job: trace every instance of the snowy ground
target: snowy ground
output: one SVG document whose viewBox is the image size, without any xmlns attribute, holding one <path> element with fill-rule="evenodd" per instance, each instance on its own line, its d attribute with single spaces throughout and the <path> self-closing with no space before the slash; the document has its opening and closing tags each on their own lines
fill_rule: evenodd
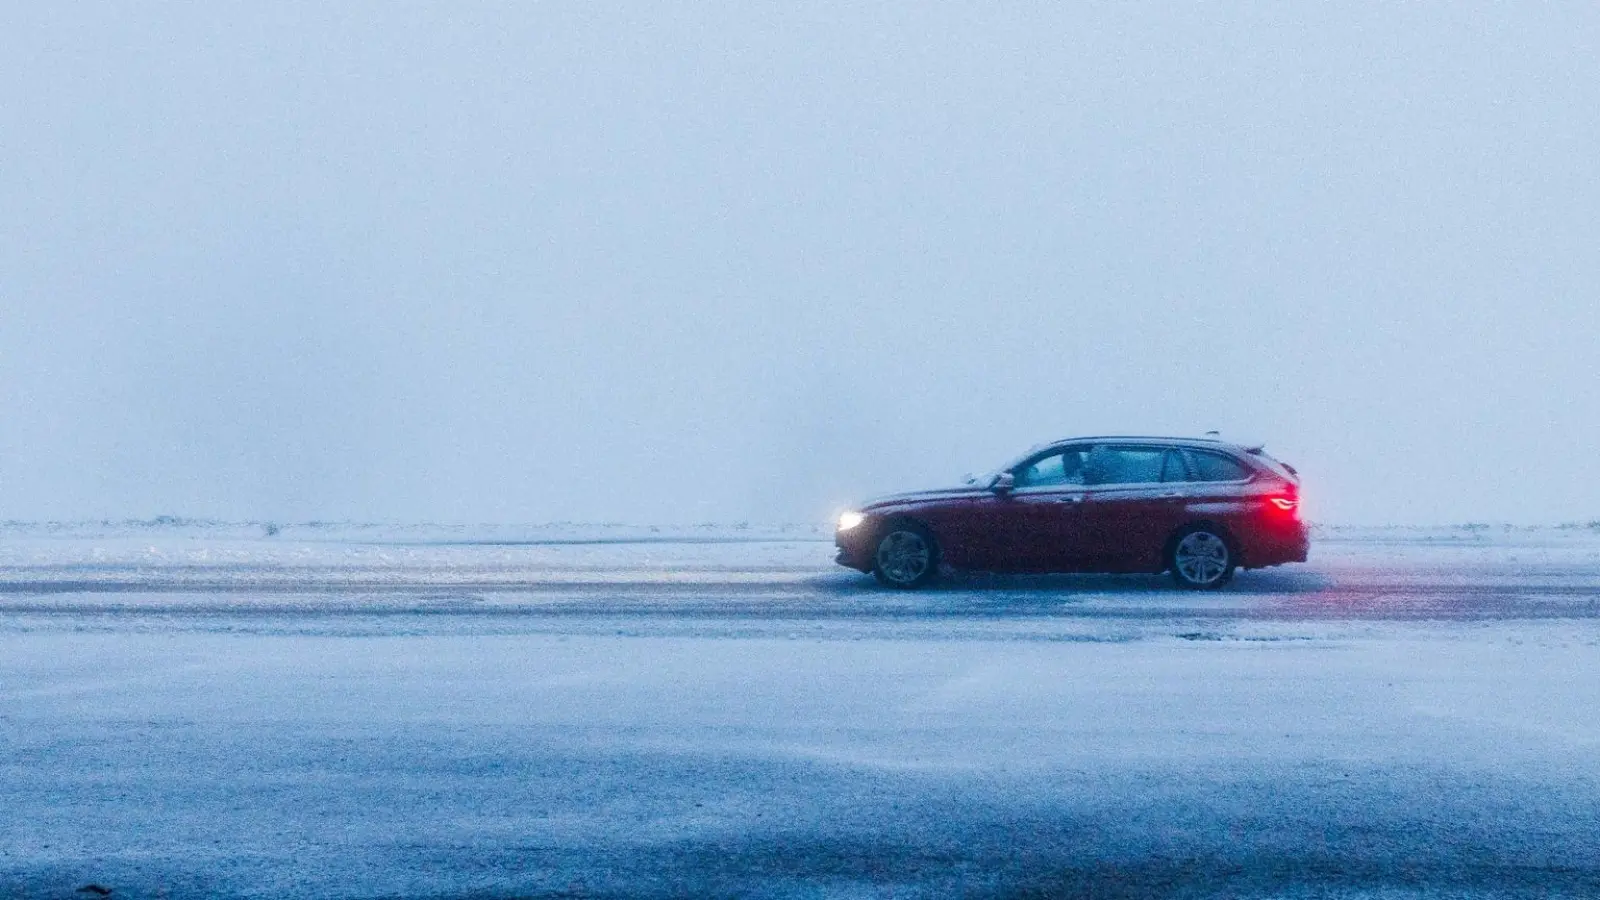
<svg viewBox="0 0 1600 900">
<path fill-rule="evenodd" d="M 1153 577 L 964 578 L 923 594 L 889 594 L 831 563 L 831 547 L 813 529 L 431 528 L 225 526 L 170 522 L 95 526 L 0 526 L 0 898 L 93 897 L 76 889 L 98 883 L 121 897 L 1590 897 L 1600 895 L 1600 541 L 1594 529 L 1378 529 L 1323 532 L 1308 565 L 1245 574 L 1219 595 L 1180 594 Z"/>
</svg>

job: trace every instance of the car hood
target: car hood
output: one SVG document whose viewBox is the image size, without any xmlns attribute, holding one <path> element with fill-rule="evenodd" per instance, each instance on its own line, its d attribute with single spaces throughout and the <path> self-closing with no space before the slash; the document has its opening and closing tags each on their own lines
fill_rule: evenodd
<svg viewBox="0 0 1600 900">
<path fill-rule="evenodd" d="M 861 512 L 873 512 L 885 509 L 919 505 L 955 499 L 983 496 L 989 493 L 988 489 L 969 485 L 946 488 L 915 491 L 898 493 L 876 497 L 862 505 Z"/>
</svg>

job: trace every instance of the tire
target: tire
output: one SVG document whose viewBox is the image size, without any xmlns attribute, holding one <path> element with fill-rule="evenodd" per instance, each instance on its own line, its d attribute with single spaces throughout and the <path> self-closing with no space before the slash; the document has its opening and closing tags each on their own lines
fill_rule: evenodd
<svg viewBox="0 0 1600 900">
<path fill-rule="evenodd" d="M 1213 590 L 1223 587 L 1231 580 L 1237 567 L 1237 556 L 1232 543 L 1221 530 L 1210 526 L 1193 526 L 1178 532 L 1169 543 L 1166 562 L 1173 578 L 1179 587 L 1192 590 Z"/>
<path fill-rule="evenodd" d="M 911 523 L 892 523 L 883 530 L 874 552 L 872 573 L 880 584 L 890 588 L 906 590 L 924 587 L 937 577 L 939 558 L 937 542 L 925 528 Z"/>
</svg>

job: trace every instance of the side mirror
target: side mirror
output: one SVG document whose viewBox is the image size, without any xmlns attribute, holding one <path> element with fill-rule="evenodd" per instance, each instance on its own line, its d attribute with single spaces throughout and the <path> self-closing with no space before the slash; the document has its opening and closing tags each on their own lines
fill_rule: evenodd
<svg viewBox="0 0 1600 900">
<path fill-rule="evenodd" d="M 1015 478 L 1012 472 L 1002 472 L 996 476 L 989 489 L 997 493 L 1004 493 L 1013 489 L 1015 485 Z"/>
</svg>

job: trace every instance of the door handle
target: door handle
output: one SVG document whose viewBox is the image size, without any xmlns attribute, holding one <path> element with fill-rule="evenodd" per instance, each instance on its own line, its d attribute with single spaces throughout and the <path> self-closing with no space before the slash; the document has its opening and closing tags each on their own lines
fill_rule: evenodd
<svg viewBox="0 0 1600 900">
<path fill-rule="evenodd" d="M 1055 498 L 1054 502 L 1066 504 L 1075 504 L 1081 502 L 1081 497 L 1068 495 L 1070 496 L 1060 496 Z"/>
<path fill-rule="evenodd" d="M 1159 495 L 1158 499 L 1169 500 L 1183 499 L 1187 496 L 1181 492 L 1170 492 Z"/>
</svg>

